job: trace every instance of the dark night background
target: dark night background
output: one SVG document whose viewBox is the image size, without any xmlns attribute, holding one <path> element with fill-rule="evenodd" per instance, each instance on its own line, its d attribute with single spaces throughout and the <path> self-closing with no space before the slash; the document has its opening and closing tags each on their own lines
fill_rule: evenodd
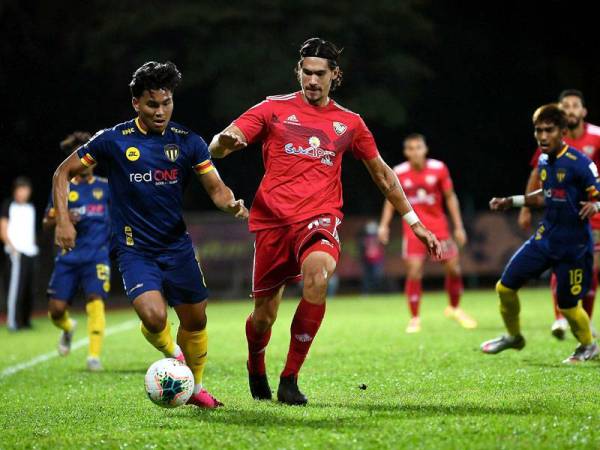
<svg viewBox="0 0 600 450">
<path fill-rule="evenodd" d="M 600 122 L 600 90 L 597 84 L 598 58 L 593 44 L 597 39 L 597 18 L 575 2 L 525 2 L 463 3 L 423 1 L 322 2 L 307 0 L 292 2 L 269 0 L 253 2 L 116 2 L 98 0 L 83 2 L 4 1 L 0 3 L 0 85 L 3 106 L 0 121 L 0 196 L 9 196 L 11 182 L 16 175 L 27 174 L 34 180 L 34 200 L 41 209 L 47 200 L 53 170 L 62 159 L 57 143 L 68 133 L 76 129 L 95 131 L 133 117 L 127 84 L 133 71 L 146 60 L 173 60 L 185 76 L 176 96 L 174 119 L 198 131 L 207 141 L 239 114 L 268 95 L 291 92 L 298 88 L 292 72 L 299 46 L 306 38 L 317 35 L 345 47 L 341 65 L 345 71 L 344 84 L 334 97 L 339 103 L 361 114 L 374 133 L 383 156 L 392 165 L 401 160 L 401 138 L 414 130 L 428 135 L 432 156 L 448 162 L 464 210 L 484 209 L 490 196 L 522 191 L 528 172 L 527 164 L 534 147 L 530 118 L 535 107 L 554 100 L 562 89 L 574 86 L 585 92 L 591 123 Z M 361 164 L 348 157 L 344 166 L 345 212 L 349 214 L 378 214 L 382 200 Z M 252 149 L 217 163 L 223 177 L 240 197 L 251 200 L 260 179 L 262 168 L 259 151 Z M 189 209 L 212 209 L 196 182 L 186 196 Z"/>
</svg>

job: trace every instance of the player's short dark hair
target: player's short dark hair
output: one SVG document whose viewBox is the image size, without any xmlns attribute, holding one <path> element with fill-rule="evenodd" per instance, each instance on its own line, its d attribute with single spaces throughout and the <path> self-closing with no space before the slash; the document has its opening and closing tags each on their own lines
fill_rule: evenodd
<svg viewBox="0 0 600 450">
<path fill-rule="evenodd" d="M 30 179 L 28 177 L 24 176 L 18 176 L 13 182 L 13 192 L 18 188 L 23 187 L 27 187 L 32 188 L 32 183 Z"/>
<path fill-rule="evenodd" d="M 560 108 L 558 104 L 554 103 L 551 103 L 540 106 L 534 113 L 532 118 L 534 126 L 538 123 L 551 123 L 557 126 L 561 129 L 567 128 L 568 124 L 567 116 L 565 112 Z"/>
<path fill-rule="evenodd" d="M 419 140 L 423 141 L 424 144 L 427 144 L 426 138 L 423 134 L 419 133 L 409 133 L 404 139 L 404 144 L 406 144 L 406 142 L 413 140 Z"/>
<path fill-rule="evenodd" d="M 582 105 L 585 105 L 584 95 L 583 95 L 582 91 L 575 89 L 564 89 L 559 95 L 558 101 L 561 102 L 565 97 L 572 96 L 578 97 L 581 101 Z"/>
<path fill-rule="evenodd" d="M 306 40 L 299 49 L 300 59 L 296 66 L 295 71 L 298 76 L 302 63 L 305 57 L 315 57 L 327 59 L 329 69 L 332 70 L 339 68 L 338 60 L 344 48 L 340 49 L 333 43 L 317 37 Z M 339 71 L 338 77 L 332 81 L 331 91 L 333 91 L 341 85 L 343 73 L 341 69 Z"/>
<path fill-rule="evenodd" d="M 84 131 L 74 131 L 74 132 L 65 137 L 59 144 L 61 150 L 68 154 L 70 154 L 75 150 L 84 144 L 91 139 L 91 133 Z"/>
<path fill-rule="evenodd" d="M 133 73 L 131 81 L 129 85 L 132 96 L 138 98 L 143 95 L 144 90 L 153 90 L 164 89 L 173 92 L 181 81 L 182 77 L 181 73 L 178 69 L 175 64 L 169 61 L 162 63 L 150 61 L 144 64 Z"/>
</svg>

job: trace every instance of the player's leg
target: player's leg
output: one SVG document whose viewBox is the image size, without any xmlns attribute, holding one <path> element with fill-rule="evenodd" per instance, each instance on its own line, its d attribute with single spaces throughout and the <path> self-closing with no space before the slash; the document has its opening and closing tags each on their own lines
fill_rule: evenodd
<svg viewBox="0 0 600 450">
<path fill-rule="evenodd" d="M 164 355 L 182 360 L 183 354 L 171 336 L 170 324 L 167 319 L 167 309 L 166 302 L 162 294 L 162 273 L 154 257 L 120 249 L 117 251 L 118 267 L 123 279 L 124 287 L 126 293 L 141 321 L 140 329 L 146 340 Z"/>
<path fill-rule="evenodd" d="M 170 324 L 167 319 L 167 307 L 166 302 L 160 290 L 149 290 L 142 293 L 135 298 L 132 303 L 135 310 L 141 321 L 140 329 L 146 340 L 165 356 L 180 359 L 181 351 L 172 338 Z"/>
<path fill-rule="evenodd" d="M 568 323 L 560 311 L 558 306 L 557 291 L 557 281 L 556 274 L 552 271 L 550 279 L 550 286 L 553 304 L 555 319 L 551 327 L 551 334 L 559 340 L 564 340 L 567 332 L 569 328 Z"/>
<path fill-rule="evenodd" d="M 590 288 L 586 294 L 583 299 L 583 307 L 586 311 L 591 321 L 592 318 L 594 306 L 598 284 L 598 271 L 600 267 L 600 230 L 593 230 L 594 246 L 593 268 L 591 276 L 591 283 Z"/>
<path fill-rule="evenodd" d="M 284 403 L 302 405 L 307 404 L 307 398 L 299 389 L 297 384 L 298 374 L 302 366 L 319 329 L 325 313 L 325 309 L 328 280 L 334 273 L 339 255 L 339 250 L 333 243 L 319 237 L 317 241 L 309 245 L 303 252 L 300 259 L 304 283 L 302 297 L 294 315 L 290 329 L 290 344 L 285 366 L 280 376 L 280 383 L 278 391 L 278 400 Z"/>
<path fill-rule="evenodd" d="M 77 322 L 69 316 L 68 303 L 74 296 L 76 291 L 78 280 L 75 267 L 59 261 L 57 261 L 49 282 L 47 291 L 48 301 L 48 315 L 53 324 L 62 331 L 61 332 L 57 348 L 60 355 L 65 356 L 69 354 Z"/>
<path fill-rule="evenodd" d="M 484 353 L 495 354 L 510 348 L 521 350 L 525 345 L 525 341 L 521 333 L 520 322 L 520 302 L 518 291 L 529 279 L 537 277 L 550 266 L 551 262 L 539 248 L 533 240 L 529 240 L 512 256 L 505 269 L 500 280 L 496 285 L 496 289 L 500 302 L 500 311 L 507 333 L 501 337 L 487 341 L 481 344 L 481 349 Z"/>
<path fill-rule="evenodd" d="M 249 375 L 249 384 L 252 397 L 257 400 L 271 400 L 272 394 L 266 373 L 265 355 L 267 346 L 270 340 L 272 326 L 276 319 L 284 288 L 283 284 L 272 293 L 255 298 L 254 303 L 254 311 L 247 317 L 245 329 L 248 347 L 248 354 L 247 367 Z"/>
<path fill-rule="evenodd" d="M 422 283 L 424 258 L 420 257 L 404 257 L 404 262 L 406 273 L 405 290 L 409 311 L 411 317 L 406 328 L 406 333 L 416 333 L 421 331 L 420 307 L 422 295 Z"/>
<path fill-rule="evenodd" d="M 276 319 L 286 281 L 300 280 L 301 270 L 294 255 L 294 247 L 295 237 L 292 225 L 264 230 L 256 232 L 255 251 L 253 262 L 253 279 L 252 292 L 254 299 L 254 308 L 251 314 L 247 317 L 245 327 L 248 350 L 247 366 L 250 391 L 253 398 L 259 400 L 268 400 L 272 398 L 272 394 L 268 381 L 265 361 L 266 349 L 271 337 L 271 328 Z"/>
<path fill-rule="evenodd" d="M 555 267 L 555 272 L 557 276 L 557 288 L 559 307 L 562 313 L 568 322 L 573 334 L 580 344 L 571 356 L 563 361 L 567 363 L 574 363 L 586 361 L 597 357 L 600 351 L 592 336 L 589 316 L 582 306 L 581 298 L 590 289 L 593 261 L 593 256 L 590 252 L 577 259 L 560 261 Z"/>
<path fill-rule="evenodd" d="M 204 278 L 192 246 L 190 246 L 182 250 L 177 250 L 158 258 L 158 262 L 163 274 L 163 291 L 169 305 L 174 308 L 179 318 L 180 323 L 177 335 L 177 342 L 194 377 L 194 392 L 187 403 L 204 408 L 215 408 L 223 404 L 216 399 L 203 387 L 203 377 L 208 355 L 208 341 L 206 308 L 209 293 L 204 282 Z"/>
<path fill-rule="evenodd" d="M 449 300 L 449 304 L 445 311 L 446 316 L 455 320 L 463 327 L 469 329 L 477 328 L 477 322 L 459 307 L 460 299 L 464 290 L 461 270 L 458 249 L 454 243 L 450 240 L 448 257 L 443 262 L 445 273 L 445 287 Z"/>
<path fill-rule="evenodd" d="M 104 303 L 110 291 L 110 261 L 107 257 L 90 263 L 83 266 L 80 276 L 80 282 L 86 297 L 87 329 L 89 342 L 88 346 L 87 367 L 89 371 L 98 371 L 102 370 L 100 359 L 103 340 L 106 323 L 105 314 L 105 307 Z"/>
</svg>

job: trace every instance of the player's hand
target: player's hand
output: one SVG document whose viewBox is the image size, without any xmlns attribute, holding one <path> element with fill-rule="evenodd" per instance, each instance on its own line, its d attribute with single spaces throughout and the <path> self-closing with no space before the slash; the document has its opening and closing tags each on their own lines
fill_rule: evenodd
<svg viewBox="0 0 600 450">
<path fill-rule="evenodd" d="M 454 230 L 454 238 L 459 248 L 463 248 L 466 244 L 468 240 L 466 232 L 464 228 L 458 228 Z"/>
<path fill-rule="evenodd" d="M 532 217 L 532 216 L 530 208 L 526 207 L 522 207 L 520 210 L 518 218 L 518 224 L 521 229 L 525 231 L 529 231 L 531 227 Z"/>
<path fill-rule="evenodd" d="M 55 229 L 55 244 L 61 248 L 68 251 L 72 250 L 75 246 L 76 235 L 77 235 L 74 225 L 69 221 L 63 221 L 65 222 L 57 223 Z"/>
<path fill-rule="evenodd" d="M 504 211 L 512 207 L 512 199 L 507 197 L 497 198 L 495 197 L 490 200 L 489 205 L 490 209 L 493 211 Z"/>
<path fill-rule="evenodd" d="M 381 243 L 385 245 L 389 244 L 389 232 L 390 234 L 389 226 L 380 225 L 378 228 L 378 238 Z"/>
<path fill-rule="evenodd" d="M 248 209 L 244 206 L 244 199 L 238 199 L 227 205 L 226 210 L 236 218 L 241 219 L 247 219 L 249 215 Z"/>
<path fill-rule="evenodd" d="M 69 214 L 70 219 L 72 224 L 77 224 L 81 219 L 81 218 L 80 214 L 76 212 L 70 211 Z"/>
<path fill-rule="evenodd" d="M 247 143 L 241 140 L 239 136 L 234 133 L 228 132 L 226 131 L 219 134 L 218 139 L 218 144 L 223 147 L 229 150 L 234 151 L 239 150 L 247 146 Z"/>
<path fill-rule="evenodd" d="M 582 220 L 586 220 L 590 218 L 599 212 L 599 207 L 600 205 L 596 202 L 579 202 L 582 206 L 581 211 L 580 209 L 579 215 Z"/>
<path fill-rule="evenodd" d="M 418 239 L 425 245 L 428 251 L 429 255 L 437 259 L 440 259 L 442 255 L 442 249 L 441 245 L 436 236 L 423 226 L 421 222 L 418 222 L 411 227 L 413 232 Z"/>
</svg>

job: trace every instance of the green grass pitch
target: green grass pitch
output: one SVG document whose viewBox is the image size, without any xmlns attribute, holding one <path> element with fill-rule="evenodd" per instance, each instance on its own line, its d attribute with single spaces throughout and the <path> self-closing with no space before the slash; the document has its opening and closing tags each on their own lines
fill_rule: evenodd
<svg viewBox="0 0 600 450">
<path fill-rule="evenodd" d="M 310 399 L 307 407 L 286 407 L 273 402 L 256 402 L 249 397 L 245 367 L 244 321 L 251 307 L 251 302 L 212 302 L 209 306 L 209 361 L 205 375 L 205 386 L 226 404 L 224 408 L 211 412 L 188 406 L 166 411 L 152 404 L 144 395 L 143 378 L 147 367 L 161 356 L 144 341 L 136 325 L 106 338 L 104 349 L 104 373 L 87 373 L 84 369 L 86 347 L 77 349 L 67 358 L 53 358 L 8 376 L 6 369 L 54 350 L 58 333 L 45 318 L 35 320 L 35 331 L 15 335 L 0 329 L 0 448 L 323 448 L 398 448 L 467 449 L 600 448 L 600 364 L 593 362 L 570 368 L 560 363 L 577 345 L 573 337 L 559 343 L 548 333 L 553 316 L 547 290 L 525 290 L 522 294 L 522 323 L 528 346 L 521 352 L 510 351 L 496 356 L 483 355 L 478 349 L 479 343 L 502 332 L 496 297 L 492 290 L 466 292 L 462 306 L 479 320 L 479 328 L 468 332 L 442 315 L 446 302 L 444 293 L 425 293 L 422 309 L 424 330 L 415 336 L 403 333 L 408 316 L 403 296 L 334 298 L 329 302 L 326 317 L 302 372 L 299 385 Z M 268 369 L 273 390 L 277 388 L 278 374 L 283 365 L 289 338 L 289 325 L 296 303 L 288 300 L 282 306 L 267 355 Z M 134 312 L 125 310 L 108 313 L 109 328 L 134 318 Z M 78 316 L 80 326 L 76 340 L 85 337 L 85 318 Z M 362 382 L 369 387 L 365 390 L 358 389 Z"/>
</svg>

